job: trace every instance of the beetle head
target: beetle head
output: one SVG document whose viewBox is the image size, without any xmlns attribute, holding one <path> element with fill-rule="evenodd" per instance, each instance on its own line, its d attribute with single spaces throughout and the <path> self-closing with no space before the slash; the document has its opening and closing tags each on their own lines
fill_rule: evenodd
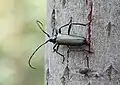
<svg viewBox="0 0 120 85">
<path fill-rule="evenodd" d="M 56 43 L 56 36 L 52 36 L 49 40 L 50 42 L 55 43 Z"/>
</svg>

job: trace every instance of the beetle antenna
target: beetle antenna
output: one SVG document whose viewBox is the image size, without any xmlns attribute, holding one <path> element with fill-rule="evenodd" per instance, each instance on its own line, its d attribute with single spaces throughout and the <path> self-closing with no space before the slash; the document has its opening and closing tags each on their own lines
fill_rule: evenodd
<svg viewBox="0 0 120 85">
<path fill-rule="evenodd" d="M 45 33 L 50 38 L 50 35 L 42 29 L 43 25 L 40 21 L 37 20 L 36 22 L 39 27 L 43 33 Z M 40 25 L 42 25 L 40 26 Z M 41 26 L 42 26 L 42 27 Z"/>
<path fill-rule="evenodd" d="M 36 48 L 35 50 L 30 57 L 28 61 L 29 66 L 33 69 L 37 69 L 31 65 L 31 60 L 34 55 L 39 49 L 41 47 L 47 43 L 48 43 L 50 39 L 48 40 Z"/>
</svg>

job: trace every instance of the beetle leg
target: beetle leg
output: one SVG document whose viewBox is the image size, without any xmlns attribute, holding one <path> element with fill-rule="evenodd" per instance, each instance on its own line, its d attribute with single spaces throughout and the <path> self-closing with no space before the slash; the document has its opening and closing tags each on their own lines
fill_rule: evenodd
<svg viewBox="0 0 120 85">
<path fill-rule="evenodd" d="M 71 19 L 68 30 L 68 35 L 70 35 L 70 31 L 72 26 L 72 21 Z"/>
<path fill-rule="evenodd" d="M 58 29 L 60 34 L 61 34 L 61 29 L 66 26 L 71 24 L 72 20 L 72 18 L 71 16 L 69 23 L 65 25 L 62 26 Z"/>
<path fill-rule="evenodd" d="M 89 24 L 87 23 L 88 24 L 76 23 L 72 23 L 72 25 L 80 25 L 85 26 Z"/>
<path fill-rule="evenodd" d="M 53 48 L 54 49 L 54 53 L 55 52 L 61 56 L 63 57 L 63 59 L 62 63 L 64 63 L 65 59 L 64 55 L 59 52 L 58 51 L 60 45 L 56 44 L 55 44 Z M 55 50 L 56 45 L 57 47 Z"/>
<path fill-rule="evenodd" d="M 53 47 L 53 52 L 57 51 L 56 50 L 55 47 L 59 44 L 56 43 Z"/>
<path fill-rule="evenodd" d="M 69 23 L 68 34 L 69 36 L 70 34 L 70 32 L 72 25 L 80 25 L 85 26 L 89 24 L 76 23 L 72 23 L 72 19 L 70 23 L 69 21 L 70 25 Z"/>
<path fill-rule="evenodd" d="M 58 51 L 60 45 L 57 45 L 56 51 L 57 50 Z"/>
<path fill-rule="evenodd" d="M 59 28 L 59 32 L 61 35 L 61 28 L 65 27 L 65 26 L 69 25 L 69 23 L 65 25 L 64 25 Z"/>
<path fill-rule="evenodd" d="M 63 57 L 63 61 L 61 62 L 64 64 L 65 59 L 64 55 L 60 53 L 57 51 L 55 52 Z"/>
<path fill-rule="evenodd" d="M 65 59 L 64 54 L 63 57 L 62 55 L 63 59 L 62 63 L 64 63 Z M 58 51 L 60 45 L 57 45 L 56 51 L 57 50 Z"/>
</svg>

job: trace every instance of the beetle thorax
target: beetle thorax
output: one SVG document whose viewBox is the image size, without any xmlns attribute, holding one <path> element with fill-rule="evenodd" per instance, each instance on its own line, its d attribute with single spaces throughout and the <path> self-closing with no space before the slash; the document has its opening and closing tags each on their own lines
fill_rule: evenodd
<svg viewBox="0 0 120 85">
<path fill-rule="evenodd" d="M 56 43 L 56 36 L 51 36 L 49 40 L 51 41 L 49 42 Z"/>
</svg>

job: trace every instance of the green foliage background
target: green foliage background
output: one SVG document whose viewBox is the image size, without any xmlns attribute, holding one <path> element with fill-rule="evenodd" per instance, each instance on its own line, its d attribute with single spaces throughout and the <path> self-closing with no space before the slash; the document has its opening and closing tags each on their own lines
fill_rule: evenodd
<svg viewBox="0 0 120 85">
<path fill-rule="evenodd" d="M 43 22 L 45 28 L 45 24 L 46 18 L 45 20 L 46 14 L 46 0 L 0 0 L 0 85 L 44 85 L 44 47 L 43 47 L 37 52 L 32 61 L 32 63 L 37 69 L 35 70 L 31 69 L 28 65 L 28 60 L 33 51 L 35 50 L 38 45 L 43 43 L 45 39 L 44 38 L 45 36 L 40 30 L 36 24 L 36 20 L 41 20 L 39 21 Z"/>
</svg>

